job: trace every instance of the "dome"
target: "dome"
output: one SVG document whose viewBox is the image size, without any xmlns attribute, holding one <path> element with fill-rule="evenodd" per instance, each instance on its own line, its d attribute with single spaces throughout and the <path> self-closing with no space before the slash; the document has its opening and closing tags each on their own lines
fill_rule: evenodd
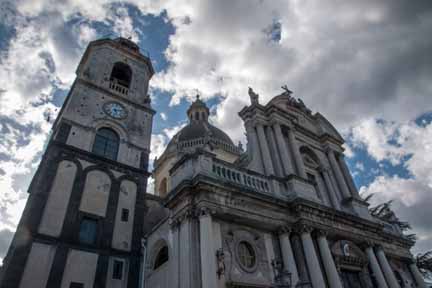
<svg viewBox="0 0 432 288">
<path fill-rule="evenodd" d="M 230 145 L 234 146 L 233 142 L 227 134 L 221 130 L 212 125 L 207 122 L 192 122 L 187 125 L 178 132 L 173 138 L 174 139 L 179 142 L 187 141 L 204 138 L 212 139 L 220 141 Z"/>
<path fill-rule="evenodd" d="M 239 154 L 240 152 L 239 148 L 235 145 L 229 136 L 224 132 L 218 128 L 212 125 L 208 122 L 209 110 L 205 103 L 199 99 L 199 95 L 197 98 L 191 105 L 187 111 L 187 114 L 189 118 L 189 123 L 184 127 L 172 138 L 167 147 L 167 151 L 176 151 L 179 149 L 185 149 L 203 147 L 208 144 L 212 147 L 218 147 L 222 149 L 235 154 Z"/>
</svg>

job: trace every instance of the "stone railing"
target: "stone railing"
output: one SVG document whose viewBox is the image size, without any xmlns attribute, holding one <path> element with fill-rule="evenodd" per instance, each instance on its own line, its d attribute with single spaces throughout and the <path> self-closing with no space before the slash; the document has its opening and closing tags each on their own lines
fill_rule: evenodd
<svg viewBox="0 0 432 288">
<path fill-rule="evenodd" d="M 247 188 L 261 192 L 270 193 L 270 186 L 268 181 L 263 177 L 251 174 L 225 165 L 221 162 L 217 161 L 213 161 L 212 166 L 212 174 L 218 178 L 236 184 L 247 187 Z"/>
<path fill-rule="evenodd" d="M 228 163 L 214 158 L 206 153 L 203 154 L 193 155 L 188 155 L 178 161 L 170 171 L 171 177 L 171 189 L 174 189 L 184 181 L 191 180 L 197 176 L 200 175 L 219 180 L 225 182 L 229 182 L 235 185 L 241 186 L 250 190 L 254 190 L 261 193 L 271 193 L 272 189 L 271 183 L 267 178 L 248 171 L 239 169 L 234 167 Z"/>
<path fill-rule="evenodd" d="M 129 91 L 127 90 L 130 90 L 126 87 L 118 83 L 119 82 L 115 80 L 111 80 L 109 83 L 109 88 L 114 91 L 120 94 L 124 95 L 128 95 Z"/>
<path fill-rule="evenodd" d="M 225 142 L 218 139 L 210 139 L 202 137 L 203 138 L 192 139 L 194 140 L 182 141 L 177 144 L 178 149 L 183 149 L 194 148 L 197 146 L 204 146 L 209 140 L 216 147 L 222 148 L 223 150 L 238 154 L 241 153 L 240 149 L 237 147 L 229 144 Z"/>
</svg>

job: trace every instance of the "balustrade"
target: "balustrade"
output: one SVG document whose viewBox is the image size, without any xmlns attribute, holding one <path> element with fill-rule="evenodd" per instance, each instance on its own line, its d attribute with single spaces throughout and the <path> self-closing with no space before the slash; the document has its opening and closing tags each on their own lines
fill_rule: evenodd
<svg viewBox="0 0 432 288">
<path fill-rule="evenodd" d="M 120 84 L 116 81 L 115 80 L 111 80 L 109 84 L 109 88 L 114 91 L 124 95 L 128 95 L 128 88 Z"/>
<path fill-rule="evenodd" d="M 228 167 L 220 163 L 213 163 L 212 167 L 212 171 L 214 175 L 215 175 L 219 178 L 223 178 L 225 180 L 241 185 L 248 187 L 248 188 L 262 192 L 270 192 L 270 188 L 268 182 L 261 177 L 251 175 L 247 173 L 242 172 L 236 169 Z"/>
</svg>

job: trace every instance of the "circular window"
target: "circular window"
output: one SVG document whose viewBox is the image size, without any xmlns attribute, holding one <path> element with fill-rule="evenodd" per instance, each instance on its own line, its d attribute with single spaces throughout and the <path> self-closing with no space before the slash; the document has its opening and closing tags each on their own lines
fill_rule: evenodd
<svg viewBox="0 0 432 288">
<path fill-rule="evenodd" d="M 238 260 L 240 264 L 244 269 L 248 271 L 253 270 L 253 269 L 256 265 L 256 255 L 255 250 L 251 244 L 245 241 L 240 241 L 238 244 L 237 250 L 237 254 Z"/>
</svg>

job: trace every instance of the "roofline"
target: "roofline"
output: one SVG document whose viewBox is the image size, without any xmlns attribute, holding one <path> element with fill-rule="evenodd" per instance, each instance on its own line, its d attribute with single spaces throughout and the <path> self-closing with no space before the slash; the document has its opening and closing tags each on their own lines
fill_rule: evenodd
<svg viewBox="0 0 432 288">
<path fill-rule="evenodd" d="M 150 58 L 144 55 L 140 52 L 134 52 L 131 50 L 124 47 L 110 38 L 102 38 L 89 42 L 89 43 L 84 53 L 83 57 L 82 57 L 76 70 L 76 74 L 78 72 L 85 61 L 88 57 L 88 55 L 93 47 L 100 46 L 107 44 L 113 47 L 114 48 L 118 49 L 127 54 L 131 57 L 137 60 L 145 63 L 149 70 L 150 75 L 150 79 L 155 73 L 152 63 Z"/>
</svg>

